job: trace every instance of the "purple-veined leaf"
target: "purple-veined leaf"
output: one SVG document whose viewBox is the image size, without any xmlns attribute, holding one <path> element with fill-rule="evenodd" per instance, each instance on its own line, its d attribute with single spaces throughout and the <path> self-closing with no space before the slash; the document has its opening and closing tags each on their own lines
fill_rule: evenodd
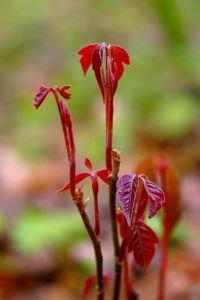
<svg viewBox="0 0 200 300">
<path fill-rule="evenodd" d="M 40 107 L 40 106 L 43 102 L 48 94 L 50 90 L 50 89 L 42 85 L 36 95 L 34 101 L 34 105 L 36 108 Z"/>
<path fill-rule="evenodd" d="M 145 189 L 149 199 L 150 203 L 149 218 L 152 218 L 158 211 L 165 202 L 165 197 L 164 193 L 160 187 L 156 184 L 151 181 L 143 175 L 139 175 L 142 180 L 144 184 Z"/>
<path fill-rule="evenodd" d="M 128 224 L 130 226 L 131 224 L 134 207 L 134 202 L 136 194 L 138 183 L 138 176 L 134 174 L 126 174 L 124 175 L 118 179 L 117 184 L 117 192 L 119 196 L 120 203 L 122 207 L 124 213 Z"/>
</svg>

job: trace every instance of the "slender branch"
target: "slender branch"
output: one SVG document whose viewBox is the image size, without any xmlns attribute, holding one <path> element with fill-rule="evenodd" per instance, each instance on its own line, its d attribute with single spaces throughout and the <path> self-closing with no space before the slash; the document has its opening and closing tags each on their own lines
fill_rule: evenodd
<svg viewBox="0 0 200 300">
<path fill-rule="evenodd" d="M 91 239 L 93 246 L 95 254 L 96 263 L 97 283 L 97 299 L 99 300 L 103 300 L 104 298 L 103 276 L 103 258 L 101 249 L 101 245 L 100 241 L 97 237 L 89 220 L 89 218 L 85 210 L 85 206 L 83 202 L 83 193 L 79 191 L 79 196 L 77 197 L 76 198 L 75 202 L 76 204 L 84 224 L 87 231 Z"/>
<path fill-rule="evenodd" d="M 94 211 L 95 221 L 95 225 L 94 230 L 97 237 L 101 236 L 100 235 L 100 217 L 99 210 L 98 195 L 97 193 L 93 192 L 94 200 Z"/>
<path fill-rule="evenodd" d="M 131 292 L 132 289 L 131 288 L 130 280 L 129 275 L 129 270 L 128 261 L 127 252 L 126 252 L 123 263 L 123 267 L 124 271 L 123 274 L 124 274 L 123 278 L 124 276 L 124 282 L 126 293 L 127 300 L 130 300 Z"/>
<path fill-rule="evenodd" d="M 120 246 L 118 233 L 117 229 L 116 212 L 116 182 L 117 182 L 120 163 L 120 156 L 118 151 L 114 150 L 113 151 L 113 170 L 110 176 L 109 189 L 109 195 L 110 213 L 111 223 L 112 233 L 113 243 L 115 258 L 115 275 L 113 291 L 113 300 L 118 300 L 120 295 L 121 280 L 122 264 L 121 266 L 120 255 Z"/>
<path fill-rule="evenodd" d="M 159 285 L 158 296 L 158 300 L 164 300 L 165 298 L 165 291 L 166 273 L 167 269 L 168 253 L 168 243 L 169 237 L 168 230 L 165 226 L 163 236 L 161 243 L 161 261 L 159 275 Z"/>
</svg>

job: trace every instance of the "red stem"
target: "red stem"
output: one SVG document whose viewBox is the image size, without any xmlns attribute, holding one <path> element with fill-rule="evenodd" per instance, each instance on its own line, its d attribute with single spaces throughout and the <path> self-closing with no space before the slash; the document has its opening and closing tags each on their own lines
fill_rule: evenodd
<svg viewBox="0 0 200 300">
<path fill-rule="evenodd" d="M 107 168 L 111 173 L 112 169 L 112 151 L 113 133 L 113 120 L 114 110 L 113 103 L 113 99 L 110 95 L 106 101 L 107 103 L 108 101 L 107 107 L 108 111 L 107 112 L 108 115 L 107 120 L 107 126 L 108 126 L 107 130 L 106 147 L 106 166 Z"/>
<path fill-rule="evenodd" d="M 95 256 L 96 264 L 97 284 L 97 299 L 99 300 L 103 300 L 104 298 L 104 291 L 103 272 L 103 257 L 101 248 L 101 244 L 97 237 L 96 236 L 94 231 L 91 225 L 87 214 L 84 207 L 78 203 L 77 202 L 77 206 L 82 219 L 84 224 L 91 239 L 93 245 Z"/>
<path fill-rule="evenodd" d="M 95 221 L 95 225 L 94 230 L 97 237 L 101 236 L 100 235 L 100 218 L 99 209 L 98 196 L 98 192 L 96 192 L 93 188 L 94 204 L 94 211 Z"/>
<path fill-rule="evenodd" d="M 131 299 L 132 289 L 130 282 L 129 272 L 128 259 L 127 254 L 126 252 L 123 263 L 124 267 L 124 282 L 126 293 L 127 300 L 130 300 Z"/>
<path fill-rule="evenodd" d="M 70 165 L 70 191 L 73 198 L 75 197 L 75 186 L 76 188 L 75 179 L 75 172 L 76 168 L 75 161 L 75 147 L 73 135 L 73 131 L 71 118 L 66 102 L 65 104 L 68 114 L 68 122 L 66 123 L 62 115 L 61 107 L 60 106 L 61 102 L 57 89 L 57 87 L 56 87 L 51 91 L 53 91 L 56 101 L 59 112 L 63 130 L 66 147 L 69 161 Z"/>
<path fill-rule="evenodd" d="M 159 275 L 159 285 L 158 296 L 158 300 L 164 300 L 165 298 L 165 290 L 166 276 L 168 257 L 168 245 L 169 237 L 168 230 L 165 225 L 163 236 L 161 242 L 161 261 Z"/>
</svg>

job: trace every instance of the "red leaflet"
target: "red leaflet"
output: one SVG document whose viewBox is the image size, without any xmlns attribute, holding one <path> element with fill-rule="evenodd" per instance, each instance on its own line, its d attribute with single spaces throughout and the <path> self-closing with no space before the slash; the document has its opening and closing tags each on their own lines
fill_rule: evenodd
<svg viewBox="0 0 200 300">
<path fill-rule="evenodd" d="M 63 97 L 68 100 L 69 99 L 71 98 L 71 94 L 67 92 L 71 87 L 70 85 L 66 85 L 60 88 L 58 88 L 59 91 L 62 96 Z"/>
<path fill-rule="evenodd" d="M 97 172 L 98 177 L 102 179 L 105 183 L 109 184 L 109 175 L 108 170 L 104 169 Z"/>
<path fill-rule="evenodd" d="M 139 266 L 143 267 L 147 267 L 149 264 L 154 255 L 155 251 L 155 244 L 159 243 L 158 242 L 158 239 L 156 235 L 150 227 L 146 225 L 143 221 L 139 220 L 131 234 L 129 244 L 129 251 L 133 251 L 135 260 Z"/>
<path fill-rule="evenodd" d="M 92 58 L 93 52 L 95 48 L 98 45 L 96 44 L 92 45 L 89 45 L 85 46 L 79 50 L 78 54 L 82 56 L 80 60 L 80 62 L 84 73 L 85 75 L 87 71 L 92 62 Z"/>
<path fill-rule="evenodd" d="M 34 106 L 37 108 L 41 105 L 50 91 L 50 88 L 48 88 L 42 85 L 36 95 L 34 101 Z"/>
<path fill-rule="evenodd" d="M 118 208 L 116 211 L 116 215 L 117 221 L 119 224 L 120 235 L 122 238 L 123 239 L 127 239 L 129 237 L 130 231 L 129 227 L 128 226 L 127 221 L 122 211 Z"/>
<path fill-rule="evenodd" d="M 138 182 L 139 180 L 137 175 L 129 174 L 127 174 L 123 176 L 117 181 L 117 190 L 120 200 L 121 205 L 124 213 L 127 220 L 128 225 L 131 226 L 132 219 L 134 210 L 134 202 L 137 190 Z"/>
<path fill-rule="evenodd" d="M 152 218 L 158 211 L 165 202 L 165 196 L 161 188 L 156 184 L 149 180 L 148 179 L 148 178 L 143 175 L 140 176 L 140 177 L 143 181 L 146 192 L 150 201 L 150 205 L 149 218 Z"/>
<path fill-rule="evenodd" d="M 83 181 L 85 178 L 90 177 L 92 178 L 90 179 L 92 179 L 94 175 L 94 171 L 92 172 L 83 172 L 76 175 L 75 180 L 76 184 L 77 184 Z M 102 171 L 97 171 L 97 176 L 103 180 L 104 182 L 108 184 L 109 180 L 108 179 L 108 174 L 107 170 L 100 170 Z M 63 186 L 63 187 L 58 190 L 58 192 L 61 192 L 69 190 L 70 186 L 70 182 L 69 182 Z"/>
<path fill-rule="evenodd" d="M 87 172 L 82 172 L 84 173 L 80 173 L 75 176 L 75 183 L 77 184 L 84 180 L 86 178 L 90 176 L 91 175 Z M 70 182 L 68 183 L 58 190 L 58 192 L 61 192 L 66 191 L 70 189 Z"/>
</svg>

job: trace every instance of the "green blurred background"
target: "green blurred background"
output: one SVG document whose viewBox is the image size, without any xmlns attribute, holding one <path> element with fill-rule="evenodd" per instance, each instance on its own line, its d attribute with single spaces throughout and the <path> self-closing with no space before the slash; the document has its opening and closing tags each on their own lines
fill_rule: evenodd
<svg viewBox="0 0 200 300">
<path fill-rule="evenodd" d="M 59 283 L 54 289 L 59 296 L 51 299 L 62 299 L 62 288 L 67 286 L 68 299 L 78 299 L 76 282 L 93 270 L 92 256 L 80 258 L 78 247 L 89 247 L 84 230 L 68 195 L 57 195 L 55 191 L 67 180 L 67 166 L 61 127 L 53 100 L 50 96 L 42 108 L 37 111 L 33 108 L 34 95 L 41 84 L 50 85 L 72 84 L 72 99 L 69 103 L 73 117 L 79 169 L 83 169 L 83 159 L 85 155 L 91 157 L 97 167 L 104 166 L 104 114 L 102 101 L 92 71 L 89 71 L 85 79 L 82 73 L 77 52 L 83 45 L 103 41 L 118 44 L 127 49 L 131 59 L 131 66 L 126 68 L 124 76 L 120 83 L 115 99 L 115 115 L 114 146 L 122 151 L 122 172 L 132 170 L 139 159 L 150 153 L 165 152 L 171 157 L 183 179 L 183 199 L 187 208 L 189 200 L 192 203 L 188 209 L 196 226 L 199 215 L 196 210 L 200 208 L 197 200 L 200 162 L 200 121 L 200 2 L 196 0 L 149 0 L 99 1 L 86 0 L 82 1 L 62 0 L 0 0 L 0 71 L 1 93 L 0 128 L 1 143 L 0 148 L 0 206 L 1 252 L 0 259 L 2 284 L 0 290 L 5 299 L 23 299 L 20 293 L 30 293 L 30 287 L 35 299 L 50 299 L 46 290 L 37 297 L 34 291 L 48 282 Z M 106 191 L 102 186 L 102 203 L 105 241 L 108 234 Z M 15 292 L 16 298 L 9 294 L 9 285 Z M 75 268 L 74 279 L 67 275 Z M 18 283 L 23 282 L 21 291 Z M 39 274 L 43 279 L 38 280 Z"/>
</svg>

